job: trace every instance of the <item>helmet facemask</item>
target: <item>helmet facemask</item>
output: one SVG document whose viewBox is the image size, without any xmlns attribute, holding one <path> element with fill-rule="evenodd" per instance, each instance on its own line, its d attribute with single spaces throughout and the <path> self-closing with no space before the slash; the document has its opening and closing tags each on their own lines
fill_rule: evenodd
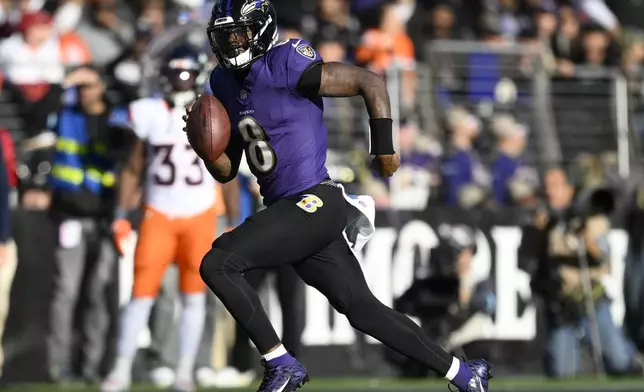
<svg viewBox="0 0 644 392">
<path fill-rule="evenodd" d="M 274 20 L 269 13 L 266 17 L 249 19 L 238 22 L 231 22 L 232 18 L 221 18 L 211 22 L 207 30 L 208 37 L 213 51 L 219 63 L 223 67 L 238 70 L 244 69 L 250 66 L 254 60 L 265 54 L 267 50 L 271 48 L 277 39 L 277 30 L 274 23 Z"/>
</svg>

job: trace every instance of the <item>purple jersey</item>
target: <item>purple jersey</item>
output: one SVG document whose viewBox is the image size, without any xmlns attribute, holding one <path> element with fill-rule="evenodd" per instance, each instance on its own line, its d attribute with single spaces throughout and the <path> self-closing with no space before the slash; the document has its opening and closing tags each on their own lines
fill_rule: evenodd
<svg viewBox="0 0 644 392">
<path fill-rule="evenodd" d="M 243 79 L 231 70 L 218 67 L 211 73 L 210 84 L 214 96 L 220 100 L 229 114 L 233 136 L 237 133 L 244 141 L 246 158 L 253 174 L 257 177 L 264 203 L 268 205 L 280 199 L 298 194 L 329 177 L 325 165 L 327 150 L 327 132 L 323 122 L 323 106 L 321 97 L 310 99 L 301 97 L 297 92 L 297 84 L 302 73 L 313 63 L 323 60 L 307 41 L 292 39 L 276 45 L 251 65 L 250 69 Z"/>
</svg>

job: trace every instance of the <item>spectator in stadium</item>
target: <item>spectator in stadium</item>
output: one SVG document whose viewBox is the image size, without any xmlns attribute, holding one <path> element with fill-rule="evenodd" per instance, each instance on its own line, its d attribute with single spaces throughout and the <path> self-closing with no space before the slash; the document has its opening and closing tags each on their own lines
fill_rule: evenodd
<svg viewBox="0 0 644 392">
<path fill-rule="evenodd" d="M 317 0 L 317 12 L 313 14 L 309 14 L 302 18 L 300 29 L 304 37 L 309 38 L 314 46 L 318 46 L 322 42 L 337 42 L 344 47 L 345 54 L 352 57 L 360 40 L 360 23 L 350 12 L 350 4 L 349 0 Z"/>
<path fill-rule="evenodd" d="M 114 95 L 114 101 L 122 103 L 129 103 L 140 97 L 140 89 L 144 76 L 144 70 L 143 59 L 146 50 L 154 34 L 149 25 L 139 22 L 136 29 L 135 41 L 116 59 L 106 66 L 106 73 L 108 80 L 108 91 Z"/>
<path fill-rule="evenodd" d="M 625 313 L 623 322 L 624 328 L 628 335 L 635 343 L 640 352 L 644 352 L 644 184 L 639 183 L 629 195 L 625 223 L 625 228 L 628 234 L 628 247 L 625 259 L 624 284 Z"/>
<path fill-rule="evenodd" d="M 2 338 L 10 303 L 10 292 L 17 265 L 17 261 L 15 245 L 11 239 L 11 235 L 10 224 L 11 220 L 10 197 L 11 189 L 9 179 L 8 165 L 4 156 L 4 146 L 0 143 L 0 377 L 2 377 L 3 366 L 4 362 L 4 352 L 2 344 Z"/>
<path fill-rule="evenodd" d="M 96 66 L 103 67 L 116 59 L 133 41 L 135 37 L 135 33 L 133 25 L 133 18 L 127 7 L 119 6 L 118 0 L 90 0 L 88 13 L 81 22 L 77 29 L 78 34 L 84 39 L 91 51 L 93 62 Z"/>
<path fill-rule="evenodd" d="M 548 58 L 546 58 L 548 69 L 554 68 L 555 62 L 552 46 L 553 39 L 558 27 L 557 9 L 554 3 L 546 3 L 544 4 L 540 4 L 532 10 L 532 21 L 533 29 L 524 33 L 527 37 L 529 42 L 533 39 L 539 46 L 539 50 Z"/>
<path fill-rule="evenodd" d="M 530 45 L 531 49 L 530 53 L 524 56 L 522 67 L 526 70 L 531 69 L 534 65 L 535 58 L 539 57 L 546 70 L 551 73 L 555 70 L 557 65 L 552 44 L 554 37 L 558 27 L 557 10 L 556 5 L 552 2 L 546 2 L 530 8 L 530 13 L 532 17 L 531 23 L 531 27 L 524 29 L 521 39 L 521 43 L 525 45 Z"/>
<path fill-rule="evenodd" d="M 424 62 L 429 61 L 442 71 L 437 76 L 437 82 L 447 90 L 455 88 L 460 84 L 458 67 L 455 66 L 459 60 L 459 56 L 448 51 L 438 51 L 430 52 L 433 40 L 442 39 L 452 40 L 463 39 L 475 39 L 474 32 L 467 24 L 473 3 L 466 6 L 459 0 L 446 1 L 419 3 L 416 11 L 410 20 L 407 27 L 414 44 L 416 60 Z"/>
<path fill-rule="evenodd" d="M 429 30 L 427 37 L 431 39 L 461 39 L 464 35 L 462 31 L 458 30 L 458 27 L 456 23 L 456 16 L 452 7 L 448 4 L 438 4 L 431 10 L 430 19 L 430 23 L 426 25 Z"/>
<path fill-rule="evenodd" d="M 547 375 L 562 378 L 574 377 L 579 370 L 580 343 L 591 344 L 591 327 L 586 305 L 586 295 L 590 295 L 595 308 L 595 317 L 599 334 L 599 341 L 606 371 L 612 375 L 628 374 L 636 369 L 633 346 L 614 323 L 610 309 L 610 303 L 602 281 L 609 272 L 610 250 L 608 239 L 610 224 L 609 217 L 590 208 L 579 209 L 580 203 L 573 209 L 575 192 L 563 170 L 556 168 L 548 171 L 544 178 L 545 191 L 548 210 L 538 214 L 536 225 L 543 233 L 545 242 L 540 247 L 541 253 L 538 259 L 538 267 L 531 284 L 535 293 L 544 299 L 546 305 L 547 341 L 545 349 Z M 583 277 L 580 265 L 579 246 L 584 246 L 589 269 L 591 289 L 590 294 L 583 291 Z"/>
<path fill-rule="evenodd" d="M 490 185 L 490 176 L 473 147 L 474 140 L 479 136 L 480 128 L 479 120 L 462 107 L 454 107 L 447 113 L 447 121 L 450 132 L 450 144 L 442 164 L 443 185 L 445 192 L 445 202 L 451 206 L 469 207 L 480 204 L 485 198 Z"/>
<path fill-rule="evenodd" d="M 76 34 L 56 34 L 50 15 L 43 11 L 23 15 L 17 32 L 7 39 L 0 43 L 0 67 L 6 76 L 9 84 L 13 86 L 19 98 L 22 113 L 26 114 L 24 118 L 27 137 L 37 136 L 42 131 L 47 128 L 47 118 L 58 110 L 60 106 L 61 85 L 64 81 L 66 68 L 86 63 L 90 61 L 89 53 L 83 41 Z"/>
<path fill-rule="evenodd" d="M 622 68 L 629 77 L 637 79 L 641 82 L 642 70 L 642 66 L 644 63 L 644 34 L 641 32 L 632 32 L 624 36 L 623 44 L 624 50 L 622 60 Z M 639 86 L 634 86 L 636 91 Z"/>
<path fill-rule="evenodd" d="M 540 6 L 533 11 L 534 16 L 535 36 L 546 45 L 549 47 L 552 39 L 557 30 L 558 25 L 557 14 L 557 10 L 554 4 L 550 3 L 551 4 L 545 4 Z"/>
<path fill-rule="evenodd" d="M 18 85 L 27 85 L 45 82 L 46 83 L 61 84 L 65 75 L 65 67 L 73 66 L 87 63 L 91 59 L 84 42 L 77 36 L 73 34 L 56 34 L 50 14 L 42 11 L 23 14 L 16 32 L 8 39 L 2 42 L 0 49 L 0 62 L 9 80 Z"/>
<path fill-rule="evenodd" d="M 486 40 L 493 41 L 504 41 L 513 42 L 518 40 L 526 31 L 532 29 L 532 21 L 526 4 L 519 0 L 494 0 L 483 2 L 483 7 L 480 19 L 481 29 Z"/>
<path fill-rule="evenodd" d="M 578 184 L 579 187 L 584 188 L 598 187 L 604 185 L 605 181 L 605 177 L 604 166 L 600 156 L 584 152 L 580 152 L 569 165 L 568 172 L 570 175 L 571 182 Z"/>
<path fill-rule="evenodd" d="M 403 109 L 408 111 L 413 109 L 415 98 L 415 84 L 416 80 L 415 67 L 415 51 L 413 42 L 406 32 L 404 23 L 398 13 L 395 3 L 386 3 L 381 7 L 380 22 L 377 28 L 368 29 L 363 35 L 361 44 L 356 50 L 356 62 L 383 76 L 393 67 L 401 72 L 400 80 L 401 97 Z"/>
<path fill-rule="evenodd" d="M 153 37 L 158 36 L 164 32 L 166 25 L 166 8 L 163 0 L 146 0 L 141 2 L 141 9 L 140 11 L 137 25 L 144 27 L 145 30 L 149 31 L 150 36 Z"/>
<path fill-rule="evenodd" d="M 568 6 L 564 6 L 559 9 L 559 27 L 553 38 L 551 45 L 554 54 L 557 59 L 557 70 L 562 76 L 571 77 L 574 73 L 574 65 L 573 60 L 579 57 L 582 50 L 581 33 L 581 26 L 574 9 Z"/>
<path fill-rule="evenodd" d="M 79 103 L 64 108 L 59 115 L 56 129 L 57 139 L 50 180 L 52 195 L 51 217 L 57 227 L 58 243 L 50 325 L 51 330 L 48 339 L 49 368 L 52 381 L 68 381 L 73 378 L 72 365 L 74 313 L 78 299 L 82 296 L 87 303 L 81 327 L 85 340 L 82 344 L 82 377 L 89 381 L 96 381 L 105 350 L 106 336 L 110 322 L 107 307 L 106 287 L 112 281 L 116 257 L 115 247 L 108 232 L 114 206 L 114 174 L 116 162 L 123 159 L 132 140 L 123 129 L 129 128 L 127 111 L 112 107 L 103 97 L 105 86 L 96 67 L 84 66 L 72 72 L 66 80 L 67 84 L 78 89 Z M 88 292 L 82 292 L 83 286 Z"/>
<path fill-rule="evenodd" d="M 582 37 L 583 53 L 581 58 L 576 61 L 579 64 L 589 66 L 615 66 L 619 65 L 619 54 L 614 46 L 610 34 L 597 26 L 588 26 Z"/>
<path fill-rule="evenodd" d="M 409 21 L 408 26 L 409 33 L 414 43 L 417 61 L 426 61 L 430 59 L 428 51 L 429 46 L 432 40 L 440 39 L 449 40 L 474 39 L 473 32 L 462 23 L 463 15 L 456 15 L 455 8 L 458 5 L 453 1 L 441 1 L 429 9 L 425 10 L 422 3 L 418 3 L 416 11 Z"/>
<path fill-rule="evenodd" d="M 525 164 L 522 157 L 527 141 L 527 129 L 522 125 L 517 123 L 515 119 L 508 115 L 497 115 L 492 122 L 492 129 L 497 138 L 497 155 L 491 167 L 491 172 L 493 179 L 492 190 L 493 188 L 493 198 L 497 205 L 502 206 L 511 206 L 516 200 L 516 188 L 521 181 L 522 171 L 530 170 Z"/>
</svg>

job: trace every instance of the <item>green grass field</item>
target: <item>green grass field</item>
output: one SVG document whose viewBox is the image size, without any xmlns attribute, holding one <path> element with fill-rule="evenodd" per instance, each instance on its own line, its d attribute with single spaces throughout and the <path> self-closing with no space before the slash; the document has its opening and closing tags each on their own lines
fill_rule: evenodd
<svg viewBox="0 0 644 392">
<path fill-rule="evenodd" d="M 584 379 L 565 381 L 550 381 L 539 378 L 494 378 L 490 384 L 490 392 L 511 392 L 515 391 L 526 392 L 556 391 L 569 392 L 602 391 L 610 392 L 625 391 L 644 392 L 644 379 L 624 379 L 614 380 Z M 303 388 L 302 392 L 340 391 L 355 392 L 377 391 L 384 392 L 443 392 L 448 391 L 447 382 L 443 380 L 409 380 L 381 379 L 330 378 L 319 378 L 313 380 Z M 98 389 L 81 384 L 58 387 L 38 384 L 38 385 L 19 385 L 6 389 L 10 391 L 38 392 L 61 391 L 98 391 Z M 133 387 L 131 392 L 139 392 L 156 391 L 151 385 L 140 384 Z M 220 392 L 247 392 L 255 391 L 255 387 L 246 389 L 209 389 Z"/>
</svg>

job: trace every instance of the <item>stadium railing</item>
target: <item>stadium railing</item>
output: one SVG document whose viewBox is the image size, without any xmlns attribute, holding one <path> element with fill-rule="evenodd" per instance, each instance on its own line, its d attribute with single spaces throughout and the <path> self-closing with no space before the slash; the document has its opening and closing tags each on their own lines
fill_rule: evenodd
<svg viewBox="0 0 644 392">
<path fill-rule="evenodd" d="M 550 117 L 548 101 L 548 75 L 541 59 L 531 45 L 505 45 L 501 46 L 471 41 L 451 41 L 437 40 L 429 47 L 431 76 L 426 79 L 426 83 L 431 83 L 430 96 L 420 102 L 431 102 L 432 112 L 441 125 L 446 109 L 454 105 L 463 106 L 481 119 L 483 124 L 483 131 L 479 141 L 480 151 L 485 158 L 493 149 L 494 138 L 490 136 L 487 121 L 496 113 L 512 114 L 519 122 L 526 124 L 531 129 L 528 149 L 526 153 L 528 161 L 532 163 L 555 161 L 559 159 L 559 149 Z"/>
<path fill-rule="evenodd" d="M 552 77 L 550 97 L 557 133 L 562 148 L 564 165 L 571 164 L 580 154 L 590 154 L 594 156 L 616 156 L 616 164 L 620 177 L 628 178 L 634 155 L 631 131 L 629 101 L 627 80 L 619 70 L 608 67 L 598 67 L 576 66 L 572 77 Z"/>
<path fill-rule="evenodd" d="M 444 140 L 444 117 L 447 109 L 455 104 L 465 107 L 482 120 L 483 132 L 477 144 L 484 158 L 489 158 L 494 141 L 486 122 L 496 113 L 510 113 L 531 129 L 526 156 L 528 162 L 540 168 L 562 164 L 570 164 L 579 153 L 616 153 L 620 176 L 626 177 L 634 163 L 641 157 L 638 127 L 644 129 L 644 106 L 641 92 L 618 70 L 613 68 L 576 66 L 572 77 L 553 76 L 546 57 L 538 46 L 526 44 L 497 45 L 473 41 L 436 40 L 429 47 L 429 64 L 417 64 L 416 108 L 422 128 L 431 135 Z M 400 103 L 400 97 L 394 97 L 394 93 L 400 91 L 399 79 L 389 76 L 400 72 L 394 69 L 387 75 L 390 82 L 399 81 L 392 89 L 392 102 Z"/>
</svg>

